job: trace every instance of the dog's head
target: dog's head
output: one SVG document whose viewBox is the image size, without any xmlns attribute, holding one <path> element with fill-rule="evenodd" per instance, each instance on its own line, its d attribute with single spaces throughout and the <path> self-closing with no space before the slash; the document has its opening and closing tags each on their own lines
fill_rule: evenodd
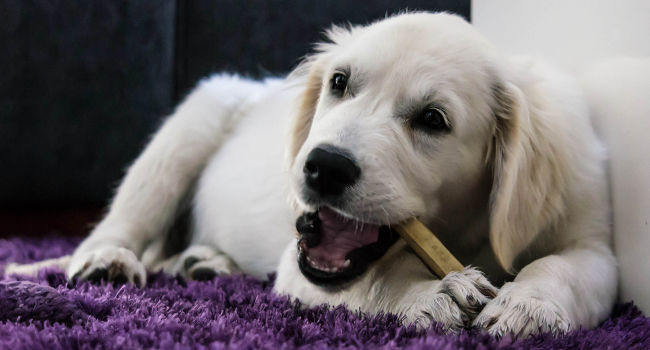
<svg viewBox="0 0 650 350">
<path fill-rule="evenodd" d="M 493 230 L 500 231 L 493 240 L 501 240 L 496 253 L 504 266 L 509 267 L 513 258 L 531 239 L 523 232 L 516 232 L 522 239 L 505 242 L 502 237 L 522 228 L 508 221 L 514 205 L 520 210 L 530 209 L 514 192 L 514 187 L 530 185 L 503 172 L 507 167 L 517 168 L 521 163 L 514 155 L 506 157 L 515 142 L 526 142 L 516 135 L 518 89 L 504 77 L 493 49 L 469 24 L 459 17 L 447 14 L 414 13 L 396 16 L 364 27 L 334 28 L 327 33 L 331 42 L 323 44 L 296 71 L 306 85 L 301 106 L 295 122 L 289 151 L 292 194 L 301 214 L 297 224 L 301 237 L 299 244 L 299 263 L 302 271 L 312 282 L 331 285 L 351 280 L 363 272 L 371 262 L 382 256 L 397 237 L 389 227 L 415 215 L 426 223 L 445 213 L 462 211 L 467 199 L 487 203 L 491 190 L 492 200 Z M 482 199 L 479 189 L 486 181 L 489 186 Z M 510 194 L 500 196 L 502 189 Z M 539 229 L 526 226 L 525 230 Z"/>
</svg>

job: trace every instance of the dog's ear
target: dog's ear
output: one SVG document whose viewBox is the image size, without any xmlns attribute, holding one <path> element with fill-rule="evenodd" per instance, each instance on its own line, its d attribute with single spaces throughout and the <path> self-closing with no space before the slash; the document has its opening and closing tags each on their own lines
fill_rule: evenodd
<svg viewBox="0 0 650 350">
<path fill-rule="evenodd" d="M 325 31 L 326 41 L 316 44 L 314 48 L 315 52 L 307 57 L 290 75 L 291 80 L 297 80 L 304 84 L 304 89 L 299 106 L 294 118 L 291 130 L 289 146 L 287 154 L 289 162 L 289 166 L 293 165 L 294 160 L 305 141 L 308 135 L 321 92 L 323 81 L 324 68 L 324 63 L 337 47 L 344 45 L 352 38 L 353 33 L 360 28 L 349 25 L 345 26 L 333 25 L 331 28 Z"/>
<path fill-rule="evenodd" d="M 550 111 L 543 108 L 548 101 L 535 90 L 526 94 L 512 83 L 499 83 L 494 85 L 493 92 L 495 99 L 494 113 L 497 119 L 490 159 L 493 163 L 493 185 L 491 195 L 490 230 L 490 239 L 494 252 L 502 267 L 511 273 L 515 272 L 514 261 L 539 235 L 557 223 L 564 211 L 568 163 L 562 140 L 553 140 L 557 132 L 549 124 Z"/>
<path fill-rule="evenodd" d="M 294 160 L 308 136 L 320 94 L 322 85 L 322 69 L 317 59 L 310 59 L 303 64 L 296 70 L 306 70 L 306 78 L 304 78 L 304 90 L 300 98 L 299 105 L 293 121 L 290 132 L 288 153 L 289 165 L 293 165 Z"/>
</svg>

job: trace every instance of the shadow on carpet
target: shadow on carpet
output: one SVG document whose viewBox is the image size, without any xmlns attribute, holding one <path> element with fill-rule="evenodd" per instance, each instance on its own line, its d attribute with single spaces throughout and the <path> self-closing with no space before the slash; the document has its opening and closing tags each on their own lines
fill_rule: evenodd
<svg viewBox="0 0 650 350">
<path fill-rule="evenodd" d="M 151 348 L 258 348 L 275 349 L 308 348 L 401 348 L 456 349 L 467 348 L 490 349 L 549 349 L 553 348 L 610 349 L 650 348 L 650 319 L 645 317 L 631 304 L 618 305 L 610 318 L 595 330 L 579 330 L 558 338 L 543 335 L 524 340 L 506 339 L 498 340 L 475 330 L 466 330 L 456 334 L 445 334 L 435 325 L 425 331 L 416 331 L 414 327 L 400 325 L 398 317 L 392 315 L 362 316 L 341 307 L 332 308 L 320 307 L 302 310 L 296 302 L 273 295 L 271 283 L 244 276 L 219 277 L 209 282 L 188 281 L 160 273 L 149 276 L 146 289 L 106 284 L 97 286 L 84 282 L 69 284 L 61 270 L 45 269 L 35 278 L 16 276 L 0 276 L 0 349 Z M 66 238 L 24 239 L 0 239 L 0 266 L 10 262 L 27 262 L 60 256 L 71 252 L 79 240 Z"/>
</svg>

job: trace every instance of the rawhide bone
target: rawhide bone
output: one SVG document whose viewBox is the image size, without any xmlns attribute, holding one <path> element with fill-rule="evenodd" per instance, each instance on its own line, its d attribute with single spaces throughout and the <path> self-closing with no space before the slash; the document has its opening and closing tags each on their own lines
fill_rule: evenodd
<svg viewBox="0 0 650 350">
<path fill-rule="evenodd" d="M 429 268 L 441 279 L 450 272 L 455 271 L 462 271 L 464 267 L 451 253 L 434 234 L 430 231 L 416 218 L 412 218 L 394 227 L 398 233 L 409 245 Z"/>
</svg>

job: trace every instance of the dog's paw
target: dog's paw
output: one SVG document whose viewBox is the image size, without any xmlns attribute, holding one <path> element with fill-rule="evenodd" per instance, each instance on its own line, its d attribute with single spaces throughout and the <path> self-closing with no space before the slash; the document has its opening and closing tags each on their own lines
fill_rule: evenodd
<svg viewBox="0 0 650 350">
<path fill-rule="evenodd" d="M 450 273 L 439 281 L 431 281 L 426 289 L 419 287 L 409 292 L 414 297 L 408 297 L 404 301 L 412 305 L 406 315 L 406 320 L 413 322 L 420 328 L 425 328 L 433 322 L 439 322 L 446 331 L 454 331 L 470 326 L 474 318 L 491 299 L 497 295 L 498 289 L 494 287 L 480 271 L 472 267 L 467 267 L 463 271 Z"/>
<path fill-rule="evenodd" d="M 68 276 L 72 279 L 79 279 L 86 280 L 97 283 L 103 280 L 119 284 L 131 283 L 141 287 L 146 283 L 146 271 L 142 264 L 131 250 L 124 248 L 111 246 L 96 249 L 73 256 L 67 271 Z"/>
<path fill-rule="evenodd" d="M 452 332 L 462 329 L 468 321 L 467 315 L 462 311 L 458 305 L 448 294 L 437 292 L 429 295 L 422 295 L 415 299 L 413 307 L 406 315 L 406 321 L 410 323 L 414 323 L 418 328 L 423 329 L 429 327 L 434 322 L 438 322 L 445 331 Z"/>
<path fill-rule="evenodd" d="M 187 278 L 198 281 L 211 280 L 217 276 L 222 275 L 228 275 L 241 272 L 232 259 L 210 247 L 202 245 L 195 245 L 187 248 L 181 255 L 171 272 L 174 274 L 179 274 Z"/>
<path fill-rule="evenodd" d="M 506 335 L 524 337 L 534 334 L 546 333 L 559 334 L 565 333 L 572 328 L 569 316 L 562 308 L 530 287 L 521 286 L 516 282 L 511 282 L 503 286 L 495 299 L 488 303 L 474 321 L 474 326 L 487 330 L 491 334 L 500 337 Z"/>
<path fill-rule="evenodd" d="M 466 321 L 465 326 L 470 326 L 475 317 L 481 312 L 485 305 L 497 295 L 498 289 L 491 284 L 482 272 L 472 267 L 466 267 L 462 272 L 451 272 L 444 277 L 441 282 L 441 292 L 450 296 L 459 307 L 461 311 L 466 317 Z"/>
</svg>

